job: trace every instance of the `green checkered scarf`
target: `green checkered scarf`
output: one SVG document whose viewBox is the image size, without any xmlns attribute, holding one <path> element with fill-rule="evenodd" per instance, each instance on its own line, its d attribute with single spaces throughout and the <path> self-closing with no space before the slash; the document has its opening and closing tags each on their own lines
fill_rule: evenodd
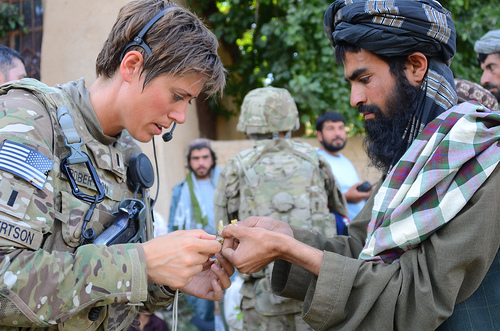
<svg viewBox="0 0 500 331">
<path fill-rule="evenodd" d="M 500 151 L 498 145 L 500 138 L 500 112 L 492 112 L 480 106 L 469 103 L 464 103 L 445 112 L 428 124 L 399 161 L 393 168 L 383 183 L 375 198 L 372 217 L 367 229 L 367 240 L 359 258 L 380 262 L 391 263 L 407 250 L 412 249 L 456 216 L 493 171 L 500 160 Z"/>
</svg>

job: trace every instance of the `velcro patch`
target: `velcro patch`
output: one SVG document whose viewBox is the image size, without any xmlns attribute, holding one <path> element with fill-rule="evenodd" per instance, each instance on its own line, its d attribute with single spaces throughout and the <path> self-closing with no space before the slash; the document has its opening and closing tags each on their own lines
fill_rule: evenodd
<svg viewBox="0 0 500 331">
<path fill-rule="evenodd" d="M 9 240 L 14 242 L 19 243 L 31 249 L 37 249 L 41 246 L 43 235 L 39 232 L 12 222 L 0 218 L 0 237 L 5 238 Z"/>
<path fill-rule="evenodd" d="M 0 148 L 0 169 L 11 173 L 24 179 L 37 188 L 42 189 L 46 181 L 48 175 L 48 171 L 52 169 L 54 162 L 43 154 L 24 145 L 7 140 L 5 140 Z"/>
</svg>

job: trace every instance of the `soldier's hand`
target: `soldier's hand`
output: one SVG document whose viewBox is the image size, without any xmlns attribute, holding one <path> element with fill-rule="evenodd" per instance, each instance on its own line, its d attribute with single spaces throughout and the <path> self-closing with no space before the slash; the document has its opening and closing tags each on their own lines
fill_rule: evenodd
<svg viewBox="0 0 500 331">
<path fill-rule="evenodd" d="M 142 244 L 144 251 L 146 260 L 148 280 L 161 285 L 166 285 L 173 289 L 178 288 L 183 288 L 192 281 L 193 277 L 204 270 L 204 265 L 210 257 L 219 252 L 221 248 L 220 243 L 215 240 L 215 236 L 209 234 L 202 230 L 181 230 L 169 233 L 151 240 Z"/>
</svg>

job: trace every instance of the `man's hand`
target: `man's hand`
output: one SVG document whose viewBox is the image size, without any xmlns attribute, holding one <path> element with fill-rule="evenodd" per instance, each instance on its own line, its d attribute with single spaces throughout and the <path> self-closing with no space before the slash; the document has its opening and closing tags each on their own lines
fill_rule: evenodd
<svg viewBox="0 0 500 331">
<path fill-rule="evenodd" d="M 247 219 L 239 222 L 235 225 L 230 225 L 226 226 L 220 236 L 225 237 L 222 253 L 240 272 L 250 274 L 258 271 L 275 260 L 281 258 L 285 244 L 289 238 L 294 236 L 290 227 L 287 223 L 267 217 L 251 217 Z"/>
<path fill-rule="evenodd" d="M 281 233 L 293 237 L 293 232 L 289 224 L 285 222 L 277 220 L 273 218 L 269 217 L 250 217 L 242 221 L 237 222 L 236 225 L 239 226 L 252 227 L 256 227 L 264 229 L 271 231 Z"/>
<path fill-rule="evenodd" d="M 352 203 L 357 203 L 361 201 L 365 200 L 369 198 L 372 192 L 374 187 L 372 186 L 370 190 L 367 192 L 361 192 L 357 190 L 357 187 L 363 183 L 359 182 L 350 187 L 349 190 L 344 193 L 344 197 L 345 197 L 347 202 Z"/>
<path fill-rule="evenodd" d="M 168 286 L 173 289 L 186 287 L 193 279 L 193 277 L 209 267 L 205 264 L 209 258 L 221 250 L 221 245 L 215 240 L 215 236 L 209 234 L 202 230 L 179 230 L 160 236 L 142 244 L 146 259 L 148 281 Z"/>
<path fill-rule="evenodd" d="M 221 234 L 225 238 L 222 253 L 241 273 L 251 274 L 260 270 L 270 263 L 278 259 L 284 260 L 298 265 L 318 276 L 323 257 L 323 252 L 317 249 L 300 242 L 293 238 L 293 232 L 289 224 L 267 217 L 251 217 L 247 219 L 239 222 L 235 225 L 229 225 L 225 227 Z"/>
<path fill-rule="evenodd" d="M 183 293 L 207 300 L 220 300 L 223 294 L 222 291 L 228 288 L 231 284 L 229 277 L 234 273 L 234 268 L 227 259 L 222 256 L 223 255 L 219 253 L 215 255 L 217 260 L 211 259 L 204 264 L 204 270 L 200 273 L 194 276 L 191 282 L 186 286 L 180 289 Z"/>
</svg>

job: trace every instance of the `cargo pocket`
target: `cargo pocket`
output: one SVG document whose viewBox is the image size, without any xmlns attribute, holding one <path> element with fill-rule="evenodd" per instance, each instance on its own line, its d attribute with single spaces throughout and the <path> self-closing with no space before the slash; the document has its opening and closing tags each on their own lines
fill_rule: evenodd
<svg viewBox="0 0 500 331">
<path fill-rule="evenodd" d="M 71 317 L 63 323 L 57 325 L 59 331 L 68 330 L 78 330 L 93 331 L 103 327 L 103 324 L 108 314 L 107 310 L 107 306 L 101 306 L 102 309 L 97 320 L 93 321 L 88 318 L 90 310 L 94 307 L 89 307 L 84 309 L 77 314 Z"/>
<path fill-rule="evenodd" d="M 82 228 L 85 216 L 91 205 L 78 199 L 68 192 L 60 192 L 61 198 L 60 208 L 61 208 L 60 212 L 55 217 L 62 222 L 62 236 L 67 245 L 71 247 L 77 247 L 81 245 L 81 240 Z M 87 227 L 88 228 L 92 227 L 95 231 L 97 235 L 103 232 L 104 228 L 103 224 L 109 224 L 113 216 L 105 211 L 99 209 L 99 204 L 98 204 Z"/>
</svg>

